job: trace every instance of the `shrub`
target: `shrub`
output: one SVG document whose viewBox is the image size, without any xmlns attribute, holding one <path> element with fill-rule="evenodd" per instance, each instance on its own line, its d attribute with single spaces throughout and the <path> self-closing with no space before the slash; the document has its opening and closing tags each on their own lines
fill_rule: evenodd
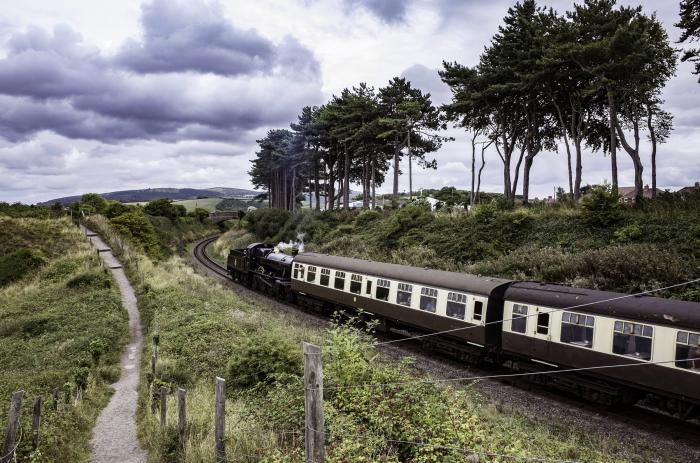
<svg viewBox="0 0 700 463">
<path fill-rule="evenodd" d="M 90 342 L 89 347 L 89 351 L 95 366 L 98 366 L 101 358 L 103 354 L 107 353 L 107 344 L 103 339 L 99 338 L 95 338 Z"/>
<path fill-rule="evenodd" d="M 131 241 L 133 245 L 142 250 L 152 257 L 159 257 L 160 253 L 157 236 L 153 225 L 143 213 L 134 211 L 126 213 L 112 219 L 111 223 L 117 231 Z"/>
<path fill-rule="evenodd" d="M 360 213 L 355 219 L 355 225 L 358 227 L 364 227 L 370 225 L 371 223 L 381 219 L 382 215 L 381 213 L 375 210 L 365 210 Z"/>
<path fill-rule="evenodd" d="M 32 249 L 22 248 L 8 254 L 0 257 L 0 287 L 9 283 L 20 279 L 33 270 L 35 270 L 44 265 L 47 261 L 45 255 L 39 249 Z"/>
<path fill-rule="evenodd" d="M 73 289 L 80 288 L 86 288 L 91 287 L 96 288 L 100 287 L 109 288 L 111 285 L 111 280 L 103 272 L 97 271 L 92 271 L 80 274 L 72 278 L 66 283 L 66 287 Z"/>
<path fill-rule="evenodd" d="M 121 375 L 121 369 L 117 366 L 111 365 L 113 366 L 102 366 L 98 368 L 97 373 L 99 378 L 109 384 L 113 384 L 119 380 Z"/>
<path fill-rule="evenodd" d="M 596 227 L 607 227 L 616 223 L 621 219 L 622 213 L 622 206 L 619 201 L 619 196 L 612 193 L 611 189 L 606 186 L 598 186 L 591 189 L 591 191 L 581 199 L 580 205 L 584 222 L 588 225 Z"/>
<path fill-rule="evenodd" d="M 134 208 L 118 201 L 108 201 L 105 210 L 103 214 L 110 219 L 118 216 L 128 212 Z"/>
<path fill-rule="evenodd" d="M 410 230 L 423 227 L 432 222 L 434 218 L 431 212 L 424 206 L 420 204 L 409 204 L 392 215 L 387 220 L 382 222 L 378 231 L 378 238 L 388 247 L 392 248 L 397 246 L 400 238 Z"/>
<path fill-rule="evenodd" d="M 100 195 L 96 193 L 88 193 L 83 195 L 80 200 L 80 206 L 84 209 L 90 210 L 100 214 L 104 212 L 107 207 L 107 200 Z"/>
<path fill-rule="evenodd" d="M 292 214 L 288 211 L 280 209 L 260 209 L 246 214 L 246 227 L 251 232 L 261 241 L 268 241 L 279 234 L 286 222 L 290 219 Z"/>
<path fill-rule="evenodd" d="M 164 199 L 158 199 L 148 202 L 144 208 L 144 212 L 150 215 L 166 217 L 173 221 L 180 217 L 185 216 L 187 213 L 185 206 L 173 204 L 171 200 L 163 198 Z"/>
<path fill-rule="evenodd" d="M 280 332 L 264 332 L 260 330 L 252 337 L 244 341 L 228 366 L 228 377 L 227 384 L 234 388 L 248 388 L 273 384 L 275 380 L 285 375 L 299 375 L 302 371 L 302 363 L 299 353 L 299 348 Z"/>
<path fill-rule="evenodd" d="M 634 223 L 615 230 L 614 235 L 615 239 L 619 242 L 625 243 L 635 241 L 642 237 L 642 230 L 638 223 Z"/>
<path fill-rule="evenodd" d="M 199 208 L 195 208 L 189 215 L 198 221 L 203 223 L 205 219 L 209 218 L 209 212 L 207 209 Z"/>
</svg>

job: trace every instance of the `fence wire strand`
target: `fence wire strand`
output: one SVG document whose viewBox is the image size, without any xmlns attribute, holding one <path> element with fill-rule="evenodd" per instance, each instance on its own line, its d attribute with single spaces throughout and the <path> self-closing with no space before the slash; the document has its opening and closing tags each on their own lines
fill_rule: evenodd
<svg viewBox="0 0 700 463">
<path fill-rule="evenodd" d="M 489 379 L 501 379 L 515 377 L 522 377 L 544 375 L 551 375 L 565 373 L 573 373 L 583 371 L 588 371 L 618 368 L 639 367 L 651 365 L 658 365 L 679 362 L 685 362 L 700 361 L 700 357 L 680 360 L 670 360 L 651 362 L 639 362 L 623 364 L 616 364 L 556 370 L 552 370 L 533 372 L 513 373 L 492 375 L 474 376 L 451 378 L 441 378 L 393 382 L 387 383 L 366 383 L 354 385 L 321 387 L 317 388 L 305 387 L 305 390 L 339 390 L 360 388 L 367 387 L 385 387 L 418 384 L 425 384 L 455 382 L 466 381 L 473 381 Z"/>
</svg>

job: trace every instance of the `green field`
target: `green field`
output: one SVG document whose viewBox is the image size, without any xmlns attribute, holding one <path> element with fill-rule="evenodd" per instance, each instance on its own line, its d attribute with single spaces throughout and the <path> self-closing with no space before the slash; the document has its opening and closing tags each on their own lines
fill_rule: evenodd
<svg viewBox="0 0 700 463">
<path fill-rule="evenodd" d="M 188 212 L 194 211 L 195 208 L 200 208 L 205 209 L 211 212 L 215 210 L 216 205 L 222 201 L 222 198 L 202 198 L 204 199 L 183 200 L 173 201 L 172 203 L 176 205 L 181 205 L 185 207 Z M 145 201 L 144 202 L 140 202 L 124 203 L 130 205 L 139 205 L 144 206 L 149 202 Z"/>
</svg>

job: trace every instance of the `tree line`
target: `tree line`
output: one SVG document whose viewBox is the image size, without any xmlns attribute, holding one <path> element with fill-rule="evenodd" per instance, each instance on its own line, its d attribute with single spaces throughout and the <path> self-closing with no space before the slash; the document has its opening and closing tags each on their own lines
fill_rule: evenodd
<svg viewBox="0 0 700 463">
<path fill-rule="evenodd" d="M 524 0 L 509 8 L 502 24 L 480 56 L 478 64 L 472 67 L 455 62 L 444 62 L 439 75 L 452 91 L 452 101 L 438 108 L 431 102 L 431 95 L 413 87 L 407 79 L 397 77 L 378 90 L 364 83 L 343 91 L 321 107 L 305 107 L 290 128 L 272 130 L 261 140 L 250 172 L 254 186 L 268 190 L 271 207 L 293 209 L 302 190 L 313 192 L 317 209 L 322 195 L 327 208 L 348 207 L 351 184 L 362 185 L 363 206 L 375 205 L 375 187 L 385 182 L 389 168 L 393 166 L 393 196 L 398 196 L 398 181 L 404 158 L 408 158 L 409 196 L 413 194 L 412 173 L 414 161 L 423 167 L 436 168 L 436 161 L 427 157 L 451 139 L 440 134 L 450 123 L 467 131 L 471 141 L 471 178 L 470 205 L 478 202 L 486 149 L 495 149 L 503 170 L 503 196 L 512 204 L 521 183 L 523 203 L 528 204 L 531 172 L 539 153 L 565 150 L 568 172 L 568 196 L 577 202 L 581 195 L 584 148 L 610 157 L 610 174 L 613 193 L 618 191 L 618 152 L 625 152 L 633 163 L 636 200 L 643 198 L 643 149 L 651 155 L 652 196 L 656 194 L 657 148 L 669 138 L 674 117 L 663 109 L 662 91 L 677 69 L 678 51 L 672 47 L 667 33 L 655 14 L 646 14 L 641 7 L 616 6 L 616 0 L 585 0 L 564 14 L 537 4 L 536 0 Z M 700 23 L 698 1 L 684 1 L 680 26 L 688 30 L 681 39 L 696 38 Z M 682 58 L 693 60 L 692 50 Z M 482 159 L 477 167 L 478 151 Z"/>
<path fill-rule="evenodd" d="M 289 129 L 275 129 L 268 132 L 265 138 L 257 141 L 259 147 L 249 173 L 256 188 L 266 188 L 270 206 L 289 210 L 294 208 L 299 194 L 306 188 L 315 197 L 315 208 L 320 209 L 322 195 L 327 209 L 349 207 L 351 185 L 360 184 L 362 189 L 363 207 L 376 205 L 376 186 L 384 183 L 389 168 L 393 165 L 393 194 L 398 196 L 398 182 L 403 158 L 408 157 L 409 178 L 415 161 L 423 167 L 436 168 L 436 162 L 427 158 L 428 154 L 437 151 L 446 139 L 438 133 L 446 128 L 441 111 L 432 103 L 430 94 L 413 87 L 405 78 L 394 77 L 385 87 L 378 89 L 363 83 L 350 89 L 345 89 L 324 105 L 304 107 L 296 122 L 291 124 Z"/>
</svg>

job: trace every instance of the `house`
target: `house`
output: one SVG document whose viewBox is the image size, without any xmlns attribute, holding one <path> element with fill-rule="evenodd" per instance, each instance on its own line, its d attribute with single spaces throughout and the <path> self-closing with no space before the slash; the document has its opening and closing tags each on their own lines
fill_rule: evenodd
<svg viewBox="0 0 700 463">
<path fill-rule="evenodd" d="M 618 187 L 618 192 L 620 196 L 623 203 L 633 203 L 635 200 L 635 187 L 634 186 L 630 187 Z M 650 199 L 652 198 L 652 188 L 649 187 L 649 185 L 645 185 L 642 191 L 643 198 Z M 656 188 L 656 195 L 663 193 L 663 190 Z"/>
<path fill-rule="evenodd" d="M 692 194 L 699 190 L 700 190 L 700 182 L 695 182 L 694 186 L 690 186 L 684 187 L 676 192 L 682 195 L 687 194 Z"/>
<path fill-rule="evenodd" d="M 433 197 L 428 196 L 421 198 L 421 199 L 429 204 L 432 211 L 436 210 L 436 209 L 441 202 L 442 201 L 440 201 Z"/>
</svg>

